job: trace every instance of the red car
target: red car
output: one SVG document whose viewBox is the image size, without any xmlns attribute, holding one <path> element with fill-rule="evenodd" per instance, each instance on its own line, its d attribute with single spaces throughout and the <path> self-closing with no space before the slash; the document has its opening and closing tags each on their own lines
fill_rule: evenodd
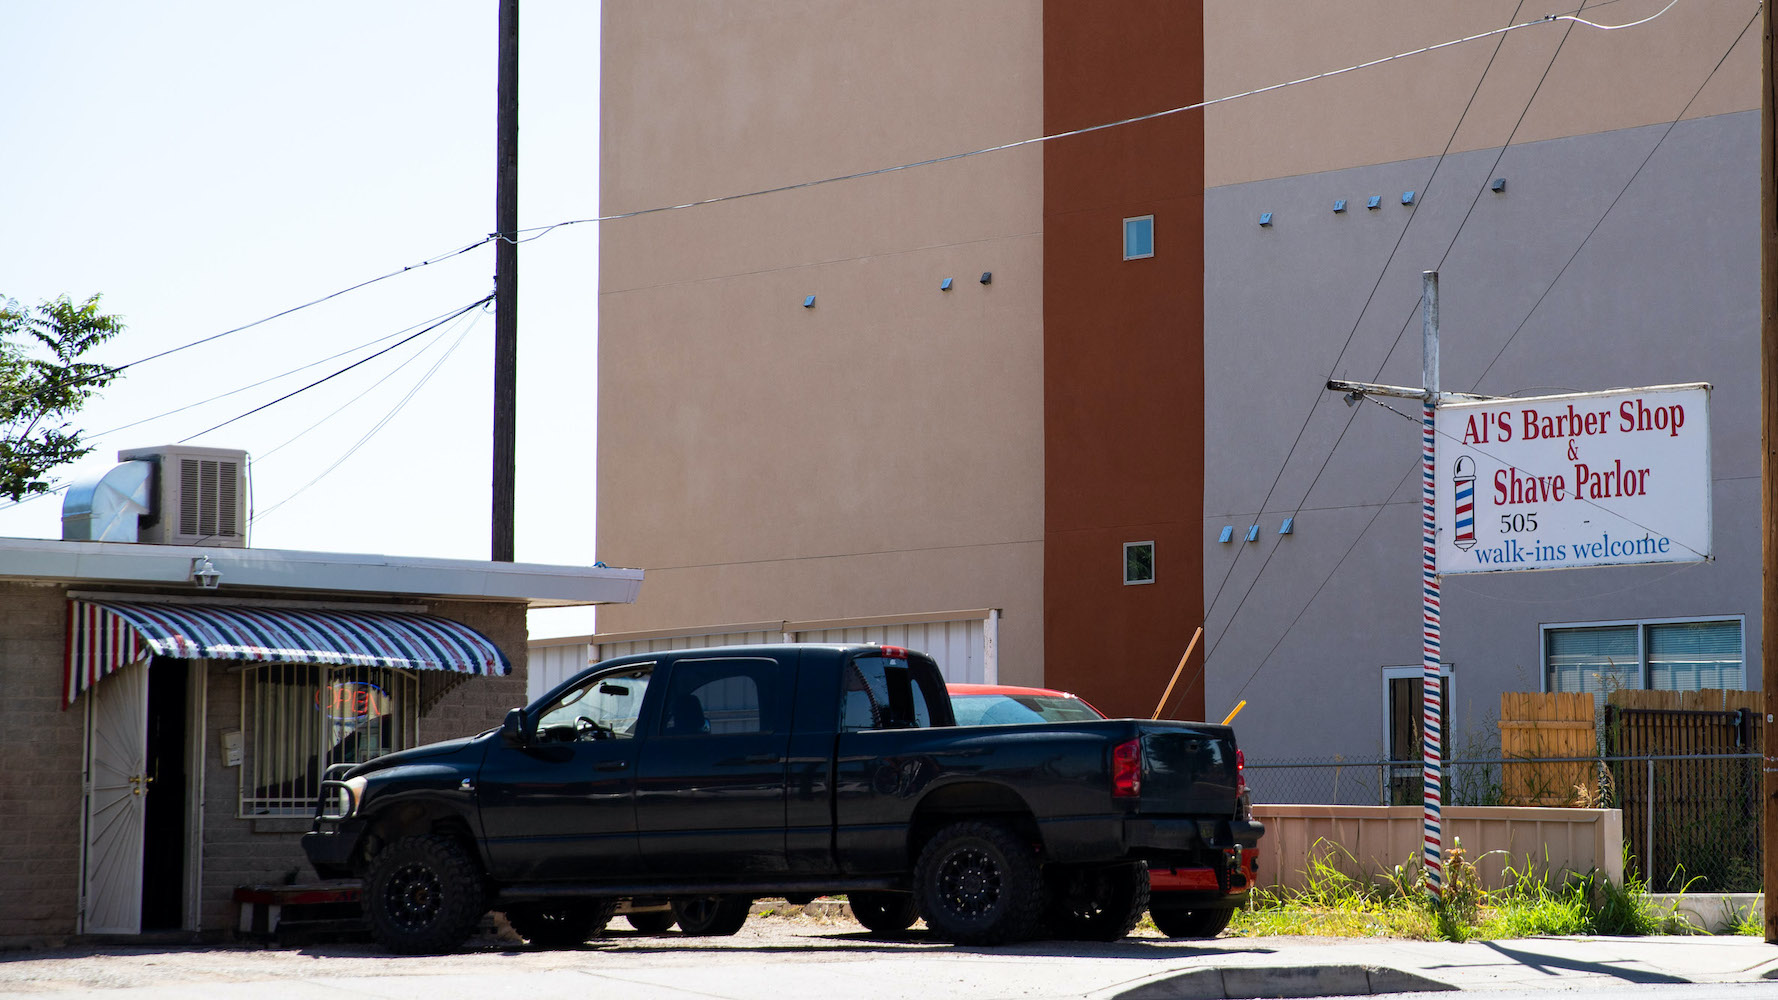
<svg viewBox="0 0 1778 1000">
<path fill-rule="evenodd" d="M 1192 938 L 1213 937 L 1225 928 L 1257 878 L 1257 849 L 1227 850 L 1227 865 L 1220 871 L 1216 867 L 1150 868 L 1151 896 L 1149 912 L 1159 930 L 1171 937 Z M 958 726 L 967 726 L 1082 721 L 1107 718 L 1098 709 L 1072 693 L 1050 689 L 1000 685 L 953 683 L 947 685 Z M 1245 782 L 1243 756 L 1237 750 L 1237 769 L 1243 812 L 1250 808 Z"/>
</svg>

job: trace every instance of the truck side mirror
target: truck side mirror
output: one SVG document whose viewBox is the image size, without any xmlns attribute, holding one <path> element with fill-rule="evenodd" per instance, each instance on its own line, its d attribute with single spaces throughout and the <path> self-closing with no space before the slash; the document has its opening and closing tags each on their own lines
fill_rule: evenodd
<svg viewBox="0 0 1778 1000">
<path fill-rule="evenodd" d="M 527 742 L 524 721 L 524 710 L 520 708 L 514 708 L 508 712 L 504 719 L 501 731 L 502 743 L 509 747 L 524 747 Z"/>
</svg>

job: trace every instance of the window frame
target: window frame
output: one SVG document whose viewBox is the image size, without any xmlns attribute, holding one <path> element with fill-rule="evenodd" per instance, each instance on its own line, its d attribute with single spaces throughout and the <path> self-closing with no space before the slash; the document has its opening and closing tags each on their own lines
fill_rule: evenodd
<svg viewBox="0 0 1778 1000">
<path fill-rule="evenodd" d="M 388 748 L 361 759 L 367 760 L 420 745 L 418 734 L 420 687 L 418 672 L 409 669 L 356 665 L 262 661 L 240 665 L 240 725 L 243 732 L 243 759 L 237 771 L 236 819 L 248 820 L 313 817 L 322 776 L 333 761 L 328 757 L 337 744 L 330 744 L 328 714 L 316 708 L 313 728 L 292 724 L 300 709 L 279 715 L 291 706 L 273 706 L 270 718 L 265 711 L 266 698 L 258 697 L 260 685 L 271 683 L 269 671 L 280 670 L 290 677 L 298 670 L 309 671 L 311 680 L 302 684 L 318 692 L 340 683 L 357 683 L 363 678 L 389 692 L 394 705 L 388 715 L 398 717 Z M 286 767 L 305 767 L 307 756 L 304 740 L 312 740 L 316 762 L 316 793 L 305 802 L 292 802 L 290 796 L 256 795 L 250 789 L 278 779 L 270 777 L 279 763 L 262 761 L 262 753 L 272 741 L 283 744 L 278 748 Z"/>
<path fill-rule="evenodd" d="M 1123 224 L 1122 236 L 1123 260 L 1127 261 L 1153 258 L 1155 254 L 1155 217 L 1151 214 L 1127 217 L 1122 220 Z M 1146 223 L 1148 250 L 1143 253 L 1131 253 L 1131 223 Z"/>
<path fill-rule="evenodd" d="M 1549 634 L 1555 631 L 1564 631 L 1632 627 L 1636 629 L 1638 690 L 1650 690 L 1649 638 L 1648 629 L 1657 626 L 1709 623 L 1735 623 L 1740 633 L 1740 689 L 1746 689 L 1748 672 L 1746 622 L 1746 614 L 1712 615 L 1547 623 L 1539 624 L 1539 680 L 1541 693 L 1550 693 Z M 1603 698 L 1603 692 L 1594 692 L 1599 697 Z"/>
<path fill-rule="evenodd" d="M 1149 585 L 1155 583 L 1158 577 L 1156 561 L 1156 543 L 1152 540 L 1123 543 L 1123 582 L 1125 586 Z M 1132 579 L 1130 575 L 1130 553 L 1133 548 L 1147 547 L 1149 551 L 1148 568 L 1148 579 Z"/>
</svg>

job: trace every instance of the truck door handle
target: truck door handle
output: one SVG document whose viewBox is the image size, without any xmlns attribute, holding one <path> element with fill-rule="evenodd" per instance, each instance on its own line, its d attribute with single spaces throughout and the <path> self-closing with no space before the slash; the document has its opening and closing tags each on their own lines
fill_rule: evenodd
<svg viewBox="0 0 1778 1000">
<path fill-rule="evenodd" d="M 616 760 L 614 761 L 603 761 L 597 762 L 594 766 L 595 771 L 617 771 L 625 769 L 627 762 L 622 760 Z"/>
<path fill-rule="evenodd" d="M 755 764 L 778 763 L 781 759 L 778 754 L 770 753 L 755 754 L 748 755 L 743 758 L 743 762 L 749 764 Z"/>
</svg>

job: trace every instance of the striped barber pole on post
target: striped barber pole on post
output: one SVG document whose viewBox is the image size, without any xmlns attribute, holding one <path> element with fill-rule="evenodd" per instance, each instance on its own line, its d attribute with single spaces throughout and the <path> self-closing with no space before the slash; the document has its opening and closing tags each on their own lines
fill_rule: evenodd
<svg viewBox="0 0 1778 1000">
<path fill-rule="evenodd" d="M 511 674 L 511 662 L 492 640 L 467 625 L 432 615 L 403 612 L 118 602 L 70 601 L 65 704 L 72 704 L 78 695 L 125 665 L 149 657 L 343 665 L 413 670 L 439 670 L 482 675 Z"/>
<path fill-rule="evenodd" d="M 1435 402 L 1429 398 L 1423 405 L 1422 546 L 1423 560 L 1423 766 L 1424 842 L 1423 847 L 1428 889 L 1436 897 L 1442 893 L 1442 715 L 1440 669 L 1440 584 L 1437 572 L 1435 489 Z"/>
</svg>

